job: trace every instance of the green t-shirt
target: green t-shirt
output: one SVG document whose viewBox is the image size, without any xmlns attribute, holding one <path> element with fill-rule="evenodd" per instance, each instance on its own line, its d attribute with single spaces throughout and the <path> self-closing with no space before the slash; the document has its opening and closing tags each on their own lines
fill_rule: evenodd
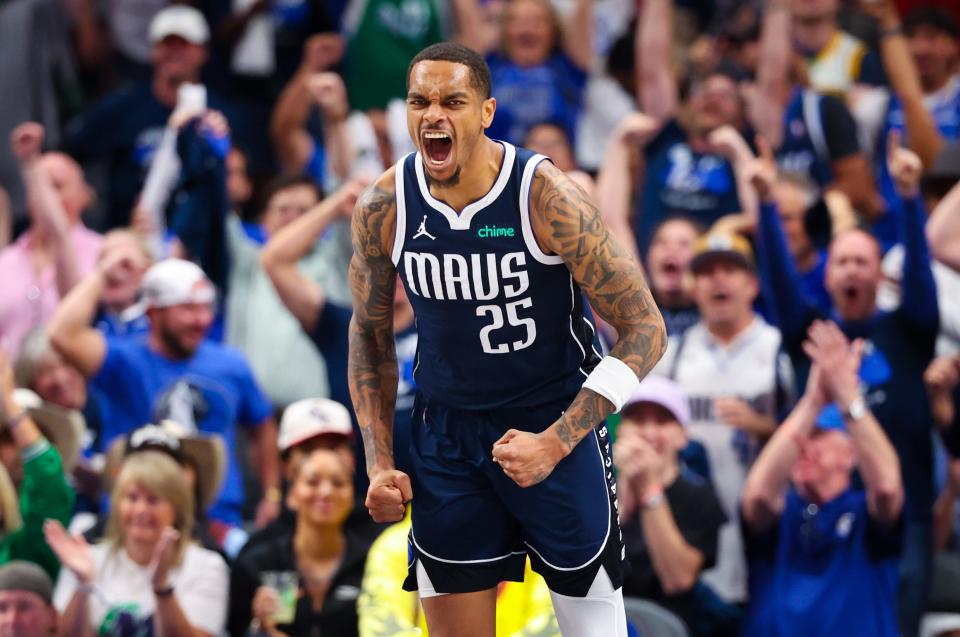
<svg viewBox="0 0 960 637">
<path fill-rule="evenodd" d="M 40 565 L 55 582 L 60 568 L 60 562 L 44 540 L 43 525 L 46 519 L 58 519 L 65 527 L 69 523 L 74 504 L 75 495 L 64 474 L 60 454 L 45 439 L 22 452 L 24 478 L 19 490 L 19 506 L 22 518 L 22 526 L 0 540 L 0 565 L 15 560 L 26 560 Z"/>
<path fill-rule="evenodd" d="M 435 0 L 354 0 L 355 4 L 348 11 L 347 23 L 353 22 L 353 28 L 348 24 L 349 39 L 346 58 L 348 62 L 346 81 L 351 108 L 359 110 L 383 109 L 391 99 L 406 97 L 406 72 L 410 61 L 422 49 L 443 39 L 440 16 Z"/>
</svg>

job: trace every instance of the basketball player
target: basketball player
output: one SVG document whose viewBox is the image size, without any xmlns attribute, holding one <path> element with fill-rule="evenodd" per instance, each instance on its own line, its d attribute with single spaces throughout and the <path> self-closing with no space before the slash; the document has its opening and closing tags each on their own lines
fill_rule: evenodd
<svg viewBox="0 0 960 637">
<path fill-rule="evenodd" d="M 623 550 L 612 493 L 614 486 L 604 417 L 620 408 L 661 356 L 666 342 L 663 322 L 634 258 L 610 236 L 596 209 L 575 184 L 543 156 L 485 137 L 496 111 L 487 66 L 478 54 L 458 44 L 442 43 L 426 48 L 412 60 L 408 74 L 408 130 L 419 152 L 404 157 L 360 196 L 353 218 L 354 255 L 349 272 L 355 310 L 350 330 L 349 383 L 365 445 L 370 484 L 366 504 L 375 521 L 400 521 L 406 502 L 413 500 L 409 574 L 404 588 L 419 591 L 432 637 L 493 637 L 497 583 L 521 580 L 526 554 L 548 583 L 562 633 L 568 637 L 626 637 L 621 589 Z M 397 382 L 392 313 L 397 273 L 415 311 L 419 340 L 414 378 L 419 390 L 400 467 L 394 464 L 392 423 Z M 597 312 L 617 330 L 620 339 L 606 358 L 598 355 L 581 289 Z"/>
</svg>

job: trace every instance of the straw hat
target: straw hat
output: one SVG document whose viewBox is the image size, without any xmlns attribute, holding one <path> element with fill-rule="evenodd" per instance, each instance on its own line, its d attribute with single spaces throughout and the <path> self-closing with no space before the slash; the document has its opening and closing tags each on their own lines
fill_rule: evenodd
<svg viewBox="0 0 960 637">
<path fill-rule="evenodd" d="M 105 489 L 110 490 L 126 458 L 140 451 L 152 450 L 166 453 L 183 466 L 190 465 L 196 473 L 199 502 L 197 504 L 198 510 L 206 510 L 217 498 L 224 482 L 227 463 L 226 448 L 221 436 L 201 433 L 192 433 L 175 421 L 165 420 L 157 424 L 149 424 L 133 431 L 127 437 L 115 439 L 108 450 L 104 475 Z"/>
<path fill-rule="evenodd" d="M 26 411 L 52 446 L 59 452 L 64 472 L 70 474 L 78 462 L 84 442 L 86 423 L 82 414 L 77 410 L 67 409 L 43 400 L 34 392 L 28 389 L 18 388 L 13 393 L 14 400 L 20 408 Z"/>
</svg>

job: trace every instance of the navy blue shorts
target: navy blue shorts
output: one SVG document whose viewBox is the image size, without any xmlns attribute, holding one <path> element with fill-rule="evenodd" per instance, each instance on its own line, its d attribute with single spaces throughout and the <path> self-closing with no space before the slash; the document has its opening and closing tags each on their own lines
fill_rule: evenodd
<svg viewBox="0 0 960 637">
<path fill-rule="evenodd" d="M 486 590 L 503 581 L 522 581 L 526 556 L 530 557 L 533 568 L 544 577 L 552 591 L 569 596 L 584 597 L 602 566 L 616 589 L 622 585 L 624 555 L 615 504 L 615 488 L 607 431 L 603 423 L 575 447 L 544 482 L 524 489 L 515 484 L 492 459 L 492 446 L 509 428 L 539 433 L 556 421 L 572 400 L 572 396 L 536 407 L 479 411 L 457 410 L 431 401 L 420 395 L 414 408 L 409 431 L 398 432 L 397 465 L 411 477 L 413 493 L 409 572 L 404 589 L 417 590 L 416 563 L 420 560 L 436 592 L 456 593 Z"/>
</svg>

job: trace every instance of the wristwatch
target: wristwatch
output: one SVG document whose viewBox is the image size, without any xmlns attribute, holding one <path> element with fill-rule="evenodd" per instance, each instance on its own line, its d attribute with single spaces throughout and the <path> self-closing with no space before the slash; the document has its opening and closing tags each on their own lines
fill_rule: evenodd
<svg viewBox="0 0 960 637">
<path fill-rule="evenodd" d="M 867 411 L 866 402 L 862 396 L 859 396 L 851 402 L 847 409 L 843 410 L 842 415 L 845 420 L 854 421 L 858 421 L 866 415 Z"/>
<path fill-rule="evenodd" d="M 653 509 L 661 505 L 664 500 L 664 494 L 662 488 L 658 488 L 649 491 L 641 497 L 641 507 L 645 510 Z"/>
</svg>

